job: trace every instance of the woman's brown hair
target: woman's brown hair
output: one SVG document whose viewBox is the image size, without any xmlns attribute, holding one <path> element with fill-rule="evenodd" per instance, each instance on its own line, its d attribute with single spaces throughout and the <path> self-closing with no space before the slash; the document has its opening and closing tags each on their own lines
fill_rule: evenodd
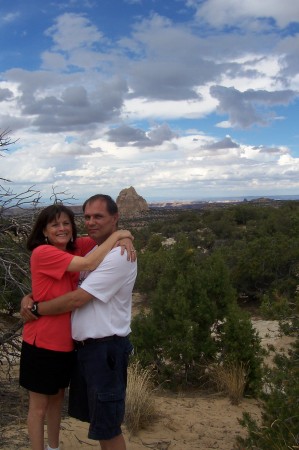
<svg viewBox="0 0 299 450">
<path fill-rule="evenodd" d="M 77 237 L 77 229 L 74 218 L 74 214 L 72 210 L 62 204 L 55 204 L 47 207 L 42 210 L 39 214 L 27 241 L 27 249 L 31 251 L 37 247 L 45 244 L 45 237 L 43 232 L 47 225 L 51 222 L 57 218 L 59 218 L 62 213 L 64 213 L 68 216 L 72 226 L 72 240 L 69 241 L 66 248 L 68 250 L 74 250 L 75 246 L 75 242 Z"/>
</svg>

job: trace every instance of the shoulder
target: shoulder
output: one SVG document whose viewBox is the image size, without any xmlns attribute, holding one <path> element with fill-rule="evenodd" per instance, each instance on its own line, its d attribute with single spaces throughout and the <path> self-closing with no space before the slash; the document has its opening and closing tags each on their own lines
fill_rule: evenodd
<svg viewBox="0 0 299 450">
<path fill-rule="evenodd" d="M 76 243 L 75 244 L 76 246 L 75 253 L 79 253 L 80 255 L 84 256 L 93 249 L 96 245 L 95 241 L 89 237 L 87 236 L 81 236 L 76 239 Z"/>
<path fill-rule="evenodd" d="M 110 251 L 106 256 L 107 260 L 108 258 L 121 261 L 126 260 L 127 260 L 127 255 L 126 250 L 122 256 L 121 251 L 121 247 L 119 246 L 120 247 L 116 247 L 111 250 Z"/>
<path fill-rule="evenodd" d="M 67 251 L 62 250 L 52 245 L 41 245 L 36 248 L 32 251 L 31 259 L 41 261 L 46 259 L 50 261 L 52 257 L 52 261 L 63 258 L 72 258 L 75 256 L 73 255 Z"/>
<path fill-rule="evenodd" d="M 44 244 L 46 245 L 41 245 L 35 248 L 32 252 L 32 256 L 40 255 L 43 254 L 48 253 L 46 254 L 52 253 L 61 252 L 63 251 L 58 249 L 52 245 Z"/>
<path fill-rule="evenodd" d="M 137 265 L 137 261 L 133 262 L 127 259 L 127 254 L 126 250 L 122 255 L 121 252 L 121 247 L 116 247 L 111 250 L 106 256 L 102 264 L 106 262 L 107 264 L 112 266 L 116 268 L 119 267 L 129 271 L 134 269 Z"/>
<path fill-rule="evenodd" d="M 91 244 L 95 245 L 95 241 L 88 236 L 79 236 L 81 237 L 77 237 L 76 241 L 76 245 L 80 246 L 84 245 L 88 244 L 86 245 L 93 243 Z"/>
</svg>

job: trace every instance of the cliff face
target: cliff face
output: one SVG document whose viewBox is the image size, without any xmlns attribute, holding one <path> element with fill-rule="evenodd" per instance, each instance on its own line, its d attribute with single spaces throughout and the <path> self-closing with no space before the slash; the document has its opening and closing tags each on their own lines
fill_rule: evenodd
<svg viewBox="0 0 299 450">
<path fill-rule="evenodd" d="M 140 215 L 141 213 L 149 210 L 149 207 L 145 199 L 136 193 L 135 187 L 129 187 L 131 188 L 124 189 L 120 192 L 116 200 L 117 205 L 119 210 L 120 217 L 132 217 Z"/>
</svg>

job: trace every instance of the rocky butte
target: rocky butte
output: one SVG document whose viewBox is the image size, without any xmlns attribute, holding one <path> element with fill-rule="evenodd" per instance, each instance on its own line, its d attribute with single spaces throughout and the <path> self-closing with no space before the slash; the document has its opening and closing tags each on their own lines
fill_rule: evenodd
<svg viewBox="0 0 299 450">
<path fill-rule="evenodd" d="M 125 218 L 134 217 L 138 217 L 143 213 L 149 210 L 149 207 L 146 201 L 142 196 L 138 195 L 135 189 L 131 186 L 130 188 L 123 189 L 119 194 L 116 200 L 117 205 L 119 210 L 120 217 L 127 217 Z"/>
</svg>

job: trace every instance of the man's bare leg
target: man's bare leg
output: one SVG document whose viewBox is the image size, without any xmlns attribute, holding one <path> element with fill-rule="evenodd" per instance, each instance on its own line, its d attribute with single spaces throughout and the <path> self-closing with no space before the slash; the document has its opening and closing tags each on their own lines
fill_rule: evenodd
<svg viewBox="0 0 299 450">
<path fill-rule="evenodd" d="M 117 436 L 116 437 L 109 440 L 100 440 L 101 450 L 126 450 L 126 446 L 124 438 L 122 434 L 121 434 Z"/>
</svg>

